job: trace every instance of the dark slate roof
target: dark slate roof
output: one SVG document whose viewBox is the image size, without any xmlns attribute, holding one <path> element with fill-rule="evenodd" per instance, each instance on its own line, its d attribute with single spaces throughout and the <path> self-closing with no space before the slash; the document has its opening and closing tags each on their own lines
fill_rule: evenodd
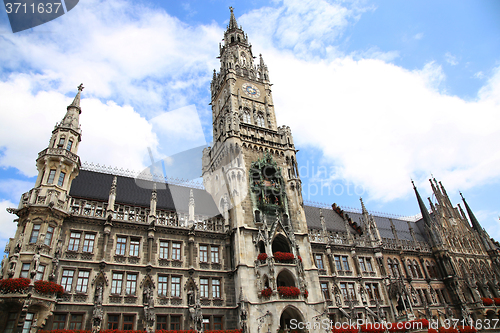
<svg viewBox="0 0 500 333">
<path fill-rule="evenodd" d="M 212 197 L 206 190 L 162 183 L 157 183 L 157 209 L 184 212 L 188 212 L 190 193 L 192 189 L 195 202 L 195 215 L 204 215 L 209 217 L 216 216 L 220 214 Z M 79 174 L 73 181 L 70 192 L 70 196 L 77 198 L 81 198 L 99 201 L 107 201 L 114 176 L 111 174 L 95 172 L 96 171 L 81 170 Z M 117 193 L 115 202 L 118 204 L 126 204 L 134 206 L 149 207 L 150 203 L 153 186 L 153 182 L 144 180 L 121 176 L 117 176 Z"/>
<path fill-rule="evenodd" d="M 394 239 L 395 238 L 391 228 L 391 220 L 395 227 L 399 239 L 412 241 L 412 239 L 407 221 L 387 217 L 377 216 L 373 215 L 374 219 L 379 231 L 381 237 L 384 238 Z M 332 210 L 327 208 L 323 208 L 322 213 L 324 217 L 327 230 L 332 231 L 340 231 L 345 232 L 344 222 L 338 214 Z M 304 206 L 308 228 L 321 229 L 322 227 L 320 221 L 320 208 L 309 206 Z M 426 242 L 426 238 L 423 226 L 423 222 L 419 221 L 415 222 L 409 222 L 414 231 L 417 242 L 418 241 Z M 345 211 L 350 218 L 359 225 L 363 225 L 361 213 Z"/>
</svg>

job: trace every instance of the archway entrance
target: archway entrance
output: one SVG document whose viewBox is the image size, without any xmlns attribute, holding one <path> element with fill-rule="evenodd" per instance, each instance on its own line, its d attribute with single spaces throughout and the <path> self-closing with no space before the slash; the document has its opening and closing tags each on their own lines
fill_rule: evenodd
<svg viewBox="0 0 500 333">
<path fill-rule="evenodd" d="M 275 237 L 275 238 L 272 243 L 272 251 L 273 253 L 278 252 L 291 252 L 290 245 L 287 239 L 283 235 L 279 234 Z"/>
<path fill-rule="evenodd" d="M 297 327 L 294 325 L 298 325 L 298 323 L 304 323 L 305 325 L 303 317 L 299 310 L 291 306 L 288 306 L 282 313 L 280 319 L 280 325 L 279 330 L 283 330 L 287 328 L 291 331 L 296 331 L 300 333 L 306 332 L 305 331 L 297 328 L 291 328 L 293 327 Z"/>
</svg>

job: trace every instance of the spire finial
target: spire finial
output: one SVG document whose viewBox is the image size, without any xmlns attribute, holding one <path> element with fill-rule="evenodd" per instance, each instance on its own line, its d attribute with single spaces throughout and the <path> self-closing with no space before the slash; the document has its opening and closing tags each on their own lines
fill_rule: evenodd
<svg viewBox="0 0 500 333">
<path fill-rule="evenodd" d="M 77 107 L 79 110 L 80 106 L 80 99 L 81 91 L 84 89 L 83 84 L 81 84 L 77 87 L 78 91 L 78 92 L 73 101 L 70 105 L 69 107 Z M 80 112 L 81 114 L 81 111 Z"/>
<path fill-rule="evenodd" d="M 82 83 L 77 87 L 79 91 L 82 91 L 85 87 L 84 88 L 83 83 Z"/>
<path fill-rule="evenodd" d="M 231 5 L 229 8 L 231 13 L 230 16 L 229 29 L 238 29 L 238 27 L 235 16 L 234 15 L 234 9 Z"/>
</svg>

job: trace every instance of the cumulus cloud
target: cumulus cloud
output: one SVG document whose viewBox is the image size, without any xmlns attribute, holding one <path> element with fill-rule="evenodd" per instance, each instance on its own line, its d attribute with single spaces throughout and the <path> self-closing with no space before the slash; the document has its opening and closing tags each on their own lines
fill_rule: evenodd
<svg viewBox="0 0 500 333">
<path fill-rule="evenodd" d="M 17 228 L 17 223 L 13 222 L 16 218 L 17 220 L 17 216 L 9 213 L 5 210 L 8 208 L 17 208 L 17 205 L 12 202 L 8 200 L 0 200 L 0 248 L 4 248 L 9 238 L 14 236 Z"/>
</svg>

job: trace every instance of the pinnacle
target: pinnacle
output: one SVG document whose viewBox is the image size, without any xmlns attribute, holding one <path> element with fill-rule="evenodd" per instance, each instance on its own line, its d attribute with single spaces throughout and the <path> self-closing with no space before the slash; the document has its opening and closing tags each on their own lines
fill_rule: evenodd
<svg viewBox="0 0 500 333">
<path fill-rule="evenodd" d="M 228 29 L 237 29 L 238 27 L 236 19 L 233 12 L 234 8 L 233 7 L 229 7 L 231 13 L 230 17 L 230 21 L 229 24 Z"/>
</svg>

